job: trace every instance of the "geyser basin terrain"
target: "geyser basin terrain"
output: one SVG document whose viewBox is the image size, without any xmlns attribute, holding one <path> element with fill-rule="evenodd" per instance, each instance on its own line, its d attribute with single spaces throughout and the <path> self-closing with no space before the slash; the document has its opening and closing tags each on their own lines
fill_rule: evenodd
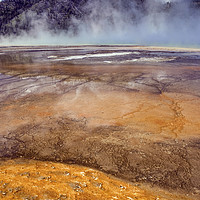
<svg viewBox="0 0 200 200">
<path fill-rule="evenodd" d="M 200 50 L 190 49 L 178 49 L 131 46 L 78 46 L 76 47 L 1 47 L 0 52 L 0 119 L 1 123 L 0 134 L 0 155 L 2 160 L 7 159 L 22 158 L 83 165 L 94 168 L 135 183 L 145 184 L 177 193 L 183 193 L 185 197 L 175 196 L 171 199 L 199 199 L 200 183 L 200 152 L 199 148 L 200 120 L 200 112 L 199 108 L 200 100 Z M 2 162 L 2 166 L 7 166 L 7 162 Z"/>
</svg>

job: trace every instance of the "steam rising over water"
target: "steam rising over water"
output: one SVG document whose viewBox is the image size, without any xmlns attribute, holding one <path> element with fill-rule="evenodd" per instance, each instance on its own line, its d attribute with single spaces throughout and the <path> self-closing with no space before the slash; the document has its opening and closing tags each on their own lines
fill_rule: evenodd
<svg viewBox="0 0 200 200">
<path fill-rule="evenodd" d="M 199 23 L 200 19 L 200 9 L 191 7 L 189 1 L 179 0 L 170 1 L 174 3 L 171 9 L 163 9 L 161 2 L 166 3 L 166 1 L 152 0 L 148 0 L 145 4 L 145 12 L 138 8 L 134 2 L 130 1 L 128 9 L 120 6 L 124 2 L 119 0 L 117 2 L 118 7 L 116 7 L 109 1 L 97 0 L 95 1 L 89 0 L 85 9 L 87 10 L 91 10 L 90 15 L 81 20 L 73 18 L 73 23 L 77 28 L 77 33 L 75 34 L 70 29 L 67 33 L 63 31 L 58 32 L 55 34 L 48 30 L 45 16 L 39 21 L 34 21 L 34 28 L 28 33 L 24 33 L 16 38 L 14 36 L 2 38 L 1 45 L 64 45 L 87 44 L 135 44 L 144 45 L 187 46 L 191 47 L 192 46 L 199 47 L 200 43 L 200 27 Z"/>
</svg>

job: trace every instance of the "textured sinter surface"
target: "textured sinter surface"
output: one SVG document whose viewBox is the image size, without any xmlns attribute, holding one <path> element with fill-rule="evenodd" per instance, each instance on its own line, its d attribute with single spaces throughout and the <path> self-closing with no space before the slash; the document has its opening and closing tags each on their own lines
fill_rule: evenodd
<svg viewBox="0 0 200 200">
<path fill-rule="evenodd" d="M 200 154 L 199 147 L 200 113 L 199 109 L 200 99 L 200 50 L 154 48 L 107 46 L 82 46 L 80 47 L 45 47 L 1 48 L 0 55 L 0 119 L 1 123 L 0 136 L 0 157 L 5 158 L 13 158 L 24 157 L 30 159 L 36 159 L 78 164 L 88 166 L 130 181 L 144 183 L 183 193 L 198 200 L 200 188 Z"/>
<path fill-rule="evenodd" d="M 0 198 L 5 199 L 60 199 L 58 200 L 67 199 L 72 200 L 77 199 L 84 200 L 103 199 L 136 200 L 134 199 L 145 200 L 189 200 L 189 198 L 185 198 L 180 195 L 170 194 L 161 190 L 154 191 L 141 189 L 145 187 L 140 184 L 133 184 L 121 181 L 110 176 L 103 174 L 103 173 L 89 168 L 71 165 L 66 165 L 57 163 L 21 160 L 14 160 L 1 163 L 0 168 L 1 169 L 0 176 L 1 180 L 0 185 Z"/>
</svg>

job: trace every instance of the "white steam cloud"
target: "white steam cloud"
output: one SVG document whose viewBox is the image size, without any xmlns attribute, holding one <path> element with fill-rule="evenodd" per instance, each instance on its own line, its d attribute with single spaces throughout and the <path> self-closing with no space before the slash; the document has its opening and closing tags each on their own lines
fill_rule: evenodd
<svg viewBox="0 0 200 200">
<path fill-rule="evenodd" d="M 28 33 L 25 32 L 17 37 L 12 36 L 7 38 L 5 37 L 0 40 L 0 45 L 66 45 L 89 44 L 128 44 L 151 45 L 183 46 L 191 46 L 200 47 L 200 23 L 199 25 L 200 17 L 200 7 L 199 9 L 192 7 L 189 1 L 179 0 L 170 1 L 164 0 L 149 0 L 144 4 L 145 12 L 142 11 L 134 1 L 130 1 L 127 8 L 122 6 L 123 0 L 117 0 L 115 4 L 111 3 L 110 1 L 98 0 L 89 0 L 85 9 L 91 11 L 89 15 L 83 19 L 79 20 L 74 17 L 73 22 L 79 29 L 75 35 L 73 31 L 68 31 L 68 33 L 61 31 L 55 34 L 48 30 L 45 16 L 39 19 L 33 21 L 34 28 Z M 172 6 L 171 8 L 167 7 L 171 1 Z"/>
</svg>

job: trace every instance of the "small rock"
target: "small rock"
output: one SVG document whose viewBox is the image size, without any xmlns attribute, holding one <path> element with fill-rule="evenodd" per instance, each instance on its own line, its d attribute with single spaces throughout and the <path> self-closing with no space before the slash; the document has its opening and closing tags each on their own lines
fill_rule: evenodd
<svg viewBox="0 0 200 200">
<path fill-rule="evenodd" d="M 136 183 L 135 186 L 140 186 L 140 184 L 138 183 Z"/>
<path fill-rule="evenodd" d="M 83 176 L 85 176 L 85 172 L 81 172 L 79 173 Z"/>
<path fill-rule="evenodd" d="M 32 198 L 28 197 L 22 197 L 23 200 L 32 200 Z"/>
<path fill-rule="evenodd" d="M 80 185 L 77 183 L 69 183 L 70 187 L 75 191 L 78 192 L 83 192 L 83 190 L 82 190 Z"/>
<path fill-rule="evenodd" d="M 200 189 L 194 188 L 195 192 L 195 194 L 200 194 Z"/>
<path fill-rule="evenodd" d="M 29 172 L 25 172 L 20 174 L 21 176 L 25 176 L 29 177 L 30 175 L 30 173 Z"/>
<path fill-rule="evenodd" d="M 21 191 L 21 188 L 20 187 L 16 187 L 14 190 L 15 193 Z"/>
<path fill-rule="evenodd" d="M 4 183 L 3 186 L 3 188 L 6 188 L 8 185 L 8 183 Z"/>
<path fill-rule="evenodd" d="M 87 187 L 87 185 L 84 181 L 84 183 L 81 183 L 82 188 L 83 187 Z"/>
<path fill-rule="evenodd" d="M 99 188 L 102 189 L 103 188 L 103 184 L 101 183 L 96 183 L 98 182 L 92 184 L 94 185 L 94 186 Z"/>
<path fill-rule="evenodd" d="M 8 188 L 8 191 L 12 193 L 13 191 L 13 189 L 12 188 Z"/>
<path fill-rule="evenodd" d="M 58 199 L 59 200 L 67 199 L 67 195 L 65 194 L 61 194 Z"/>
<path fill-rule="evenodd" d="M 82 193 L 85 192 L 81 189 L 77 189 L 74 191 Z"/>
<path fill-rule="evenodd" d="M 38 195 L 36 195 L 31 198 L 33 200 L 34 200 L 38 199 Z"/>
<path fill-rule="evenodd" d="M 126 187 L 121 185 L 120 186 L 121 189 L 126 189 Z"/>
<path fill-rule="evenodd" d="M 39 180 L 45 180 L 47 177 L 42 176 L 37 179 Z"/>
<path fill-rule="evenodd" d="M 95 180 L 98 180 L 98 177 L 93 177 L 95 176 L 91 177 Z"/>
<path fill-rule="evenodd" d="M 66 171 L 64 174 L 67 176 L 71 175 L 70 174 L 70 173 Z"/>
<path fill-rule="evenodd" d="M 69 185 L 73 190 L 80 189 L 82 187 L 77 183 L 69 183 Z"/>
</svg>

